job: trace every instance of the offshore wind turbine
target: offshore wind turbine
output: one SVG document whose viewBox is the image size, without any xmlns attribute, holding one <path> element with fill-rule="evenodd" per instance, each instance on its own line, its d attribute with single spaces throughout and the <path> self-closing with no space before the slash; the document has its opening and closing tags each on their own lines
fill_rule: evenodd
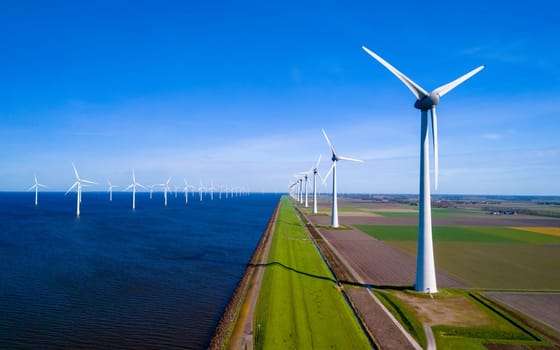
<svg viewBox="0 0 560 350">
<path fill-rule="evenodd" d="M 109 193 L 109 198 L 112 203 L 112 189 L 120 186 L 116 185 L 112 185 L 110 181 L 108 181 L 108 185 L 109 185 L 108 189 Z"/>
<path fill-rule="evenodd" d="M 206 188 L 204 188 L 201 180 L 200 179 L 200 184 L 198 189 L 199 191 L 200 201 L 204 200 L 203 199 L 203 190 Z"/>
<path fill-rule="evenodd" d="M 148 187 L 150 190 L 149 199 L 151 200 L 153 197 L 153 190 L 156 185 L 148 185 Z"/>
<path fill-rule="evenodd" d="M 38 206 L 38 191 L 39 187 L 47 188 L 47 186 L 39 183 L 38 182 L 36 174 L 34 174 L 34 185 L 30 187 L 27 191 L 28 192 L 34 189 L 35 189 L 35 205 Z"/>
<path fill-rule="evenodd" d="M 191 185 L 189 185 L 186 179 L 184 179 L 185 187 L 184 186 L 183 190 L 185 194 L 185 204 L 188 204 L 188 198 L 189 188 L 195 189 L 195 187 Z"/>
<path fill-rule="evenodd" d="M 437 292 L 437 288 L 432 235 L 431 202 L 429 164 L 428 111 L 431 111 L 431 121 L 434 156 L 434 177 L 435 187 L 437 191 L 438 183 L 438 136 L 436 107 L 443 96 L 484 68 L 484 66 L 480 66 L 451 82 L 438 87 L 429 93 L 382 58 L 364 46 L 361 46 L 364 50 L 403 82 L 416 98 L 414 107 L 421 111 L 421 126 L 420 173 L 419 220 L 417 263 L 415 290 L 424 292 L 433 293 Z"/>
<path fill-rule="evenodd" d="M 329 139 L 324 129 L 322 131 L 325 138 L 332 154 L 331 158 L 333 163 L 325 177 L 323 182 L 327 179 L 332 171 L 333 176 L 332 199 L 332 203 L 331 226 L 335 228 L 339 227 L 338 217 L 337 196 L 336 166 L 338 161 L 343 160 L 358 162 L 363 162 L 362 160 L 356 159 L 351 158 L 337 155 L 332 144 Z"/>
<path fill-rule="evenodd" d="M 80 207 L 82 199 L 82 186 L 85 186 L 85 184 L 97 184 L 94 182 L 89 180 L 81 179 L 75 166 L 73 162 L 72 165 L 76 178 L 76 182 L 69 188 L 65 194 L 65 195 L 69 193 L 73 188 L 76 188 L 77 196 L 77 208 L 76 215 L 80 217 Z"/>
<path fill-rule="evenodd" d="M 127 191 L 127 190 L 132 188 L 132 209 L 135 210 L 136 196 L 136 188 L 139 187 L 146 189 L 146 187 L 145 187 L 136 181 L 134 169 L 132 169 L 132 174 L 133 182 L 124 189 L 123 191 Z"/>
<path fill-rule="evenodd" d="M 164 191 L 164 205 L 167 206 L 167 202 L 168 192 L 171 192 L 170 186 L 169 185 L 171 178 L 170 176 L 166 182 L 167 183 L 164 183 L 156 185 L 156 186 L 160 186 L 163 187 Z"/>
</svg>

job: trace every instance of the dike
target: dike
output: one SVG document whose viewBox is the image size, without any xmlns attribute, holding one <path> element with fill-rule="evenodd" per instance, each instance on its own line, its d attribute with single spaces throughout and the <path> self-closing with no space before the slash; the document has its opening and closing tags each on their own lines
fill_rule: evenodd
<svg viewBox="0 0 560 350">
<path fill-rule="evenodd" d="M 245 269 L 244 273 L 237 286 L 217 326 L 212 339 L 208 347 L 211 350 L 227 349 L 241 345 L 244 349 L 248 345 L 252 345 L 252 339 L 244 339 L 246 336 L 246 324 L 252 320 L 252 308 L 258 296 L 262 274 L 258 274 L 257 271 L 261 265 L 266 263 L 269 248 L 280 204 L 281 198 L 280 198 L 264 231 Z"/>
</svg>

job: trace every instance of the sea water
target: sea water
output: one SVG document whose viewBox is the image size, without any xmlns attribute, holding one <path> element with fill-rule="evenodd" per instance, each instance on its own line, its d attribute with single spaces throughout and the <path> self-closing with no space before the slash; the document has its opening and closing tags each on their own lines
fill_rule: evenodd
<svg viewBox="0 0 560 350">
<path fill-rule="evenodd" d="M 113 201 L 109 202 L 108 193 L 83 192 L 80 217 L 76 217 L 76 193 L 39 193 L 39 206 L 34 206 L 34 193 L 0 193 L 0 349 L 102 349 L 203 349 L 207 347 L 219 320 L 278 201 L 280 195 L 254 194 L 219 200 L 216 192 L 212 201 L 206 194 L 201 202 L 198 195 L 189 197 L 186 205 L 184 194 L 170 194 L 165 208 L 162 193 L 155 193 L 150 201 L 148 193 L 137 193 L 136 211 L 131 209 L 132 193 L 113 192 Z"/>
</svg>

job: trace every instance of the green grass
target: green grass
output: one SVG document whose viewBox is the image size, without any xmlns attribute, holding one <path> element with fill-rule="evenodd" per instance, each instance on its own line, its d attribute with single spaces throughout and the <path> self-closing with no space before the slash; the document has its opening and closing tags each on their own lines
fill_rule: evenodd
<svg viewBox="0 0 560 350">
<path fill-rule="evenodd" d="M 555 236 L 504 227 L 483 227 L 473 226 L 469 227 L 455 226 L 437 226 L 433 227 L 433 242 L 461 242 L 484 243 L 518 243 L 541 244 L 560 244 L 560 236 Z M 418 228 L 414 226 L 367 225 L 354 225 L 359 229 L 371 236 L 377 239 L 387 241 L 417 241 L 417 234 Z"/>
<path fill-rule="evenodd" d="M 254 344 L 256 349 L 371 349 L 370 345 L 358 322 L 337 287 L 330 272 L 324 263 L 300 222 L 291 203 L 284 196 L 280 207 L 268 261 L 262 283 L 255 316 Z"/>
<path fill-rule="evenodd" d="M 456 326 L 441 324 L 432 326 L 432 328 L 438 349 L 487 349 L 483 344 L 492 343 L 504 343 L 520 345 L 540 345 L 547 344 L 539 334 L 511 318 L 507 312 L 489 304 L 476 293 L 449 289 L 441 289 L 439 293 L 435 295 L 433 303 L 447 298 L 466 297 L 475 308 L 479 312 L 486 316 L 488 323 L 482 326 Z M 397 296 L 399 292 L 392 290 L 374 291 L 382 302 L 416 340 L 424 347 L 426 346 L 426 339 L 422 324 L 422 320 L 427 316 L 419 314 L 417 310 L 404 302 Z M 406 292 L 409 296 L 413 295 L 417 298 L 426 299 L 425 295 L 410 292 Z M 466 321 L 471 316 L 467 311 L 464 315 L 456 315 L 456 317 L 463 317 Z M 440 311 L 445 313 L 445 307 Z"/>
</svg>

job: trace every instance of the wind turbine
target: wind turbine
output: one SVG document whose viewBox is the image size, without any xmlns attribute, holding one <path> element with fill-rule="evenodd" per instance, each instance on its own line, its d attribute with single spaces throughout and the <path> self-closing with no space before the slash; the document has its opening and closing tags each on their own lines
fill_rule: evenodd
<svg viewBox="0 0 560 350">
<path fill-rule="evenodd" d="M 47 186 L 42 184 L 39 184 L 35 173 L 34 176 L 34 185 L 30 187 L 27 191 L 28 192 L 34 189 L 35 189 L 35 205 L 38 206 L 38 191 L 39 187 L 47 188 Z"/>
<path fill-rule="evenodd" d="M 435 187 L 437 191 L 438 183 L 438 139 L 436 107 L 443 96 L 484 68 L 484 66 L 480 66 L 451 82 L 441 86 L 429 93 L 379 56 L 364 46 L 362 46 L 363 50 L 379 62 L 405 84 L 417 99 L 413 106 L 421 111 L 421 138 L 420 161 L 420 178 L 418 246 L 415 290 L 431 293 L 437 292 L 436 278 L 432 236 L 431 203 L 429 167 L 428 111 L 431 111 L 431 121 L 434 155 L 434 177 Z"/>
<path fill-rule="evenodd" d="M 156 186 L 160 186 L 163 187 L 164 191 L 164 203 L 166 207 L 167 205 L 167 197 L 168 192 L 171 192 L 169 185 L 171 178 L 170 176 L 166 182 L 167 183 L 164 183 L 156 185 Z"/>
<path fill-rule="evenodd" d="M 195 189 L 195 187 L 191 185 L 189 185 L 186 179 L 184 179 L 185 187 L 184 186 L 183 190 L 185 194 L 185 203 L 188 204 L 188 196 L 189 188 Z"/>
<path fill-rule="evenodd" d="M 73 188 L 76 188 L 77 194 L 77 208 L 76 215 L 80 217 L 80 206 L 82 199 L 82 186 L 86 186 L 83 184 L 97 184 L 94 182 L 89 180 L 81 179 L 73 162 L 72 165 L 76 178 L 76 182 L 69 188 L 65 194 L 65 195 L 69 193 Z"/>
<path fill-rule="evenodd" d="M 336 167 L 337 162 L 341 160 L 353 161 L 356 162 L 364 162 L 360 160 L 347 157 L 337 155 L 332 144 L 329 139 L 324 129 L 322 131 L 325 138 L 329 146 L 330 150 L 332 154 L 332 159 L 331 157 L 333 163 L 325 177 L 323 181 L 324 183 L 332 171 L 333 177 L 332 204 L 332 211 L 331 226 L 335 228 L 339 227 L 338 218 L 337 195 Z"/>
<path fill-rule="evenodd" d="M 318 174 L 320 178 L 321 176 L 318 171 L 319 164 L 322 156 L 320 155 L 314 168 L 310 169 L 313 174 L 313 208 L 312 212 L 313 214 L 317 214 L 318 210 L 317 209 L 317 187 L 316 178 Z"/>
<path fill-rule="evenodd" d="M 153 197 L 153 190 L 156 185 L 148 185 L 148 187 L 150 190 L 150 196 L 149 194 L 150 201 Z"/>
<path fill-rule="evenodd" d="M 132 195 L 133 193 L 132 200 L 132 209 L 135 210 L 135 206 L 136 200 L 135 201 L 136 195 L 136 187 L 140 187 L 146 189 L 146 187 L 145 187 L 136 181 L 134 169 L 132 169 L 132 174 L 133 182 L 124 189 L 123 191 L 127 191 L 127 190 L 132 188 Z"/>
<path fill-rule="evenodd" d="M 204 188 L 201 180 L 200 179 L 200 184 L 198 189 L 199 191 L 200 201 L 202 201 L 203 197 L 203 190 L 206 188 Z"/>
<path fill-rule="evenodd" d="M 110 195 L 109 198 L 112 203 L 112 189 L 120 186 L 116 185 L 112 185 L 110 181 L 108 181 L 108 186 L 109 184 L 108 190 Z"/>
</svg>

